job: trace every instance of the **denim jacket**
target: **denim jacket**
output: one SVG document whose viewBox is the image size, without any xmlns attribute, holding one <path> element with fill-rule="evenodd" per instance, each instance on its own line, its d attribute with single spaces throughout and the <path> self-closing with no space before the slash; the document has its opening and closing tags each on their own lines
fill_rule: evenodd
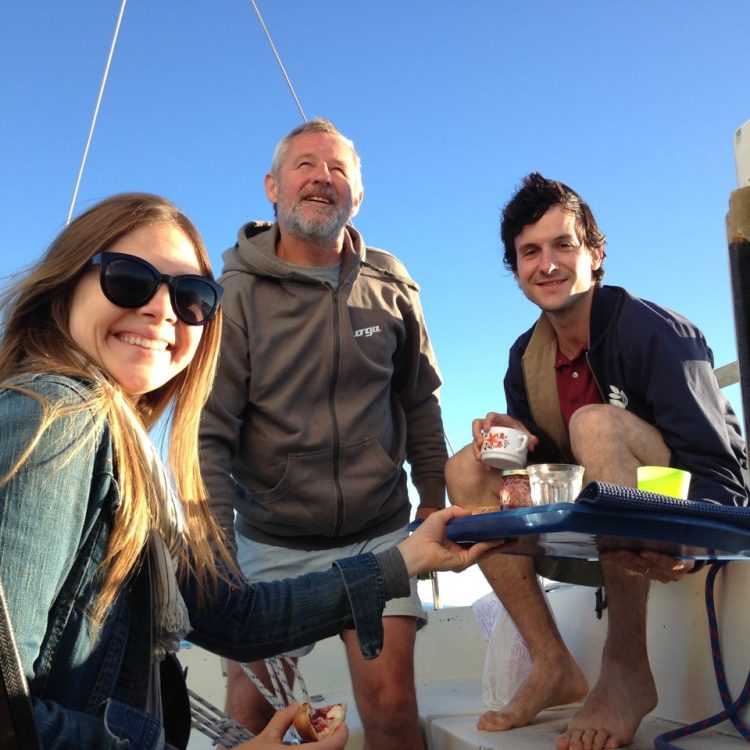
<svg viewBox="0 0 750 750">
<path fill-rule="evenodd" d="M 100 625 L 91 616 L 102 582 L 100 567 L 120 501 L 109 428 L 106 422 L 97 425 L 86 408 L 59 416 L 45 432 L 12 480 L 0 486 L 0 569 L 42 745 L 54 749 L 113 748 L 164 749 L 162 720 L 147 713 L 153 665 L 150 582 L 147 573 L 137 573 L 121 592 Z M 208 603 L 200 608 L 194 579 L 181 582 L 191 621 L 190 641 L 230 659 L 248 661 L 272 656 L 356 626 L 363 654 L 372 659 L 382 648 L 382 609 L 387 594 L 378 561 L 370 554 L 337 562 L 329 571 L 267 584 L 219 585 Z M 4 388 L 0 392 L 0 479 L 8 474 L 35 436 L 43 412 L 37 398 Z M 42 396 L 49 404 L 83 405 L 88 397 L 85 382 L 46 373 L 19 379 L 17 384 Z"/>
</svg>

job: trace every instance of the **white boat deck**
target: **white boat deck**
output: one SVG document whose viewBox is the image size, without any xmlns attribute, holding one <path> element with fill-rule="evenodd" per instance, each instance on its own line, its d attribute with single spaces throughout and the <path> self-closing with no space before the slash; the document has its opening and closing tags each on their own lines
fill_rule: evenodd
<svg viewBox="0 0 750 750">
<path fill-rule="evenodd" d="M 455 607 L 431 611 L 428 625 L 418 634 L 415 661 L 421 722 L 428 750 L 534 750 L 554 747 L 554 740 L 576 707 L 545 710 L 529 727 L 498 733 L 477 730 L 477 717 L 484 710 L 481 683 L 486 647 L 471 607 Z M 643 723 L 630 750 L 653 750 L 655 736 L 679 725 L 698 721 L 721 710 L 710 651 L 703 593 L 704 571 L 673 585 L 655 584 L 651 595 L 649 621 L 649 652 L 661 702 Z M 744 635 L 750 612 L 750 566 L 740 561 L 718 576 L 716 602 L 728 683 L 733 696 L 739 694 L 750 666 L 750 642 Z M 594 611 L 594 589 L 562 586 L 550 592 L 550 600 L 563 636 L 592 685 L 597 676 L 607 617 L 597 620 Z M 337 636 L 319 643 L 311 654 L 300 660 L 300 666 L 315 702 L 348 701 L 349 750 L 361 750 L 363 743 L 361 725 L 352 697 L 343 646 Z M 181 652 L 181 660 L 187 667 L 190 687 L 217 706 L 223 706 L 224 686 L 218 659 L 196 648 Z M 677 747 L 691 749 L 729 750 L 748 746 L 729 722 L 676 742 Z M 189 750 L 207 750 L 213 744 L 195 731 Z"/>
</svg>

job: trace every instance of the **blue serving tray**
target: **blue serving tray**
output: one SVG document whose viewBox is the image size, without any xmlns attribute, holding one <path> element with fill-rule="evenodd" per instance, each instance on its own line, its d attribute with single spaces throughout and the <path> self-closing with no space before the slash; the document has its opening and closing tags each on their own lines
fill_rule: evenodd
<svg viewBox="0 0 750 750">
<path fill-rule="evenodd" d="M 502 550 L 509 554 L 537 555 L 596 560 L 602 550 L 627 549 L 635 551 L 650 550 L 684 558 L 712 560 L 750 558 L 750 530 L 709 519 L 647 511 L 626 511 L 609 507 L 599 507 L 577 503 L 561 503 L 550 505 L 507 510 L 455 519 L 447 525 L 448 538 L 458 543 L 467 544 L 488 540 L 505 539 L 509 540 Z"/>
<path fill-rule="evenodd" d="M 454 519 L 447 526 L 447 538 L 461 544 L 500 539 L 509 540 L 502 549 L 509 554 L 536 555 L 596 560 L 603 550 L 627 549 L 635 551 L 650 550 L 684 558 L 713 560 L 750 558 L 750 508 L 718 505 L 707 501 L 680 501 L 615 485 L 594 482 L 586 486 L 576 502 L 504 510 Z"/>
</svg>

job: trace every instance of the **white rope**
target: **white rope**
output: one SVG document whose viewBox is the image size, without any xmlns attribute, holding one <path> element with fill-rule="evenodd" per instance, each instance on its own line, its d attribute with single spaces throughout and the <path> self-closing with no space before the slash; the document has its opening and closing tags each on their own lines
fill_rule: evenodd
<svg viewBox="0 0 750 750">
<path fill-rule="evenodd" d="M 312 704 L 306 684 L 301 672 L 298 667 L 295 661 L 290 659 L 291 666 L 299 685 L 303 695 L 304 702 L 311 706 Z"/>
<path fill-rule="evenodd" d="M 96 104 L 77 177 L 69 210 L 66 221 L 66 226 L 70 223 L 74 211 L 78 193 L 83 173 L 94 131 L 97 118 L 108 76 L 126 3 L 127 0 L 122 0 L 120 9 L 105 68 Z"/>
<path fill-rule="evenodd" d="M 253 737 L 247 730 L 203 698 L 189 689 L 191 713 L 191 725 L 210 739 L 218 746 L 224 748 L 232 748 Z M 251 670 L 248 664 L 241 663 L 242 669 L 261 694 L 276 711 L 295 701 L 293 689 L 289 684 L 285 671 L 285 664 L 291 669 L 303 695 L 304 702 L 311 706 L 309 694 L 301 672 L 292 658 L 283 655 L 264 660 L 272 687 L 270 691 Z M 301 743 L 295 728 L 289 727 L 286 744 L 296 745 Z"/>
<path fill-rule="evenodd" d="M 281 657 L 277 656 L 266 660 L 266 666 L 270 674 L 273 671 L 287 697 L 287 703 L 291 703 L 294 699 L 294 695 L 293 690 L 288 683 L 284 666 L 285 664 L 289 666 L 303 694 L 303 702 L 310 704 L 310 699 L 306 684 L 302 675 L 294 659 L 285 656 Z M 278 688 L 276 692 L 280 692 Z"/>
<path fill-rule="evenodd" d="M 66 222 L 66 227 L 71 221 L 74 213 L 81 182 L 91 144 L 113 57 L 127 0 L 121 0 L 121 4 L 97 99 L 76 180 Z M 304 122 L 308 121 L 297 95 L 265 23 L 255 0 L 250 0 L 263 30 Z"/>
<path fill-rule="evenodd" d="M 245 663 L 240 664 L 244 673 L 253 683 L 261 694 L 271 705 L 274 709 L 279 710 L 294 701 L 294 693 L 288 682 L 284 668 L 285 664 L 291 669 L 303 695 L 303 702 L 310 704 L 309 692 L 303 677 L 294 659 L 284 656 L 278 656 L 265 660 L 265 665 L 271 684 L 271 689 L 265 686 L 258 676 L 252 671 L 249 664 Z"/>
<path fill-rule="evenodd" d="M 219 709 L 188 688 L 191 712 L 191 726 L 199 731 L 214 742 L 218 747 L 227 748 L 233 748 L 255 736 L 233 720 Z"/>
<path fill-rule="evenodd" d="M 286 71 L 269 32 L 262 17 L 255 0 L 251 0 L 254 9 L 267 39 L 292 95 L 304 122 L 308 122 L 296 93 L 289 77 Z"/>
<path fill-rule="evenodd" d="M 245 674 L 252 682 L 260 693 L 276 711 L 295 701 L 294 692 L 286 677 L 285 666 L 290 668 L 303 695 L 303 702 L 312 705 L 307 687 L 303 677 L 294 659 L 287 656 L 277 656 L 265 660 L 265 664 L 271 685 L 271 689 L 265 686 L 258 676 L 252 671 L 248 663 L 240 663 Z M 298 737 L 296 730 L 290 728 L 291 737 Z"/>
<path fill-rule="evenodd" d="M 271 692 L 252 671 L 248 664 L 243 663 L 241 666 L 245 674 L 253 683 L 262 696 L 267 700 L 272 707 L 276 710 L 283 708 L 285 704 L 277 695 L 275 691 Z"/>
</svg>

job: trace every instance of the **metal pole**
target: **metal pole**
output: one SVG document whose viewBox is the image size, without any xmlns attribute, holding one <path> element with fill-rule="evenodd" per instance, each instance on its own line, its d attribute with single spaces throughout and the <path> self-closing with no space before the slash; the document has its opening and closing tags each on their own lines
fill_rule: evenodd
<svg viewBox="0 0 750 750">
<path fill-rule="evenodd" d="M 750 436 L 750 224 L 750 119 L 734 132 L 734 149 L 738 188 L 730 194 L 727 222 L 727 234 L 730 270 L 740 382 L 746 441 Z"/>
<path fill-rule="evenodd" d="M 727 231 L 730 271 L 740 380 L 746 441 L 750 435 L 750 186 L 739 188 L 731 193 L 729 203 L 729 212 L 727 216 Z"/>
<path fill-rule="evenodd" d="M 734 142 L 734 147 L 737 177 L 738 187 L 746 187 L 750 186 L 750 119 L 735 131 Z"/>
<path fill-rule="evenodd" d="M 430 573 L 432 587 L 433 605 L 435 610 L 440 609 L 441 607 L 439 588 L 438 579 L 438 573 L 434 571 Z"/>
</svg>

